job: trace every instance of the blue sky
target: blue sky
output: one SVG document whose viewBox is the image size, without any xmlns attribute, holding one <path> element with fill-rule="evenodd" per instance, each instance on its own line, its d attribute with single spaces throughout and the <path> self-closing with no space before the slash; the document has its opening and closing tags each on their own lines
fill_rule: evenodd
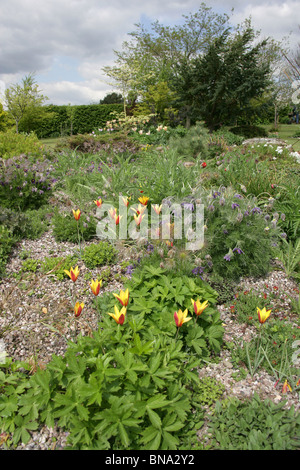
<svg viewBox="0 0 300 470">
<path fill-rule="evenodd" d="M 113 64 L 115 59 L 114 50 L 121 50 L 122 42 L 129 39 L 128 33 L 134 30 L 136 23 L 150 24 L 157 19 L 163 24 L 180 24 L 183 20 L 182 15 L 196 12 L 202 3 L 195 0 L 178 1 L 174 0 L 154 0 L 150 1 L 136 0 L 74 0 L 0 0 L 0 97 L 6 87 L 21 80 L 23 76 L 33 73 L 44 95 L 49 97 L 48 103 L 59 104 L 83 104 L 96 103 L 113 89 L 107 83 L 107 78 L 103 75 L 102 67 Z M 300 0 L 253 0 L 249 2 L 234 0 L 212 0 L 205 3 L 216 12 L 231 14 L 231 9 L 235 8 L 230 21 L 234 24 L 239 24 L 251 16 L 253 27 L 261 30 L 263 35 L 269 35 L 279 40 L 288 35 L 291 48 L 300 42 L 299 16 Z"/>
</svg>

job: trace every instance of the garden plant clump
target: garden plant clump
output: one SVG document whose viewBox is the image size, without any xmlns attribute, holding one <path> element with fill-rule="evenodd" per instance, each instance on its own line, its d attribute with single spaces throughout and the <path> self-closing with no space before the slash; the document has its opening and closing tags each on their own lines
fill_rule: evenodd
<svg viewBox="0 0 300 470">
<path fill-rule="evenodd" d="M 145 450 L 169 451 L 198 450 L 300 450 L 300 322 L 300 241 L 299 152 L 281 140 L 269 142 L 267 126 L 246 125 L 244 116 L 232 116 L 232 125 L 224 126 L 195 100 L 192 111 L 187 104 L 190 94 L 187 83 L 173 83 L 177 91 L 183 86 L 181 115 L 175 108 L 177 97 L 165 81 L 156 88 L 149 84 L 143 100 L 124 113 L 122 104 L 100 110 L 96 106 L 55 110 L 70 120 L 72 135 L 64 136 L 49 149 L 43 147 L 33 133 L 9 139 L 12 130 L 0 134 L 0 449 Z M 209 47 L 206 55 L 193 64 L 202 74 L 214 50 Z M 224 31 L 224 42 L 214 44 L 226 59 L 227 36 Z M 48 120 L 48 128 L 41 126 L 39 135 L 58 132 Z M 240 51 L 247 42 L 247 30 L 239 38 Z M 199 97 L 203 91 L 193 82 L 193 93 Z M 197 218 L 200 206 L 203 216 L 199 225 Z M 227 118 L 223 107 L 219 120 Z M 94 112 L 94 122 L 88 114 L 89 110 Z M 207 116 L 206 124 L 198 116 Z"/>
</svg>

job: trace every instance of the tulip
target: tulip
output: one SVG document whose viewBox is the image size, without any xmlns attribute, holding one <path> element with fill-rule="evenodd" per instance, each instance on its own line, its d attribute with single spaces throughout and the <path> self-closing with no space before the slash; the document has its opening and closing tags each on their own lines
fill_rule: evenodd
<svg viewBox="0 0 300 470">
<path fill-rule="evenodd" d="M 78 221 L 80 219 L 81 213 L 80 209 L 75 210 L 77 211 L 73 210 L 73 214 L 76 221 Z"/>
<path fill-rule="evenodd" d="M 292 388 L 291 387 L 288 383 L 286 379 L 283 385 L 282 392 L 282 393 L 286 393 L 288 390 L 292 392 Z"/>
<path fill-rule="evenodd" d="M 184 312 L 183 313 L 181 309 L 179 309 L 177 313 L 176 311 L 174 314 L 174 319 L 177 327 L 180 327 L 185 323 L 192 319 L 191 317 L 187 317 L 188 311 L 186 308 Z"/>
<path fill-rule="evenodd" d="M 77 265 L 74 270 L 72 266 L 70 269 L 70 271 L 66 270 L 63 271 L 70 277 L 73 282 L 76 282 L 77 279 L 80 271 Z"/>
<path fill-rule="evenodd" d="M 201 314 L 208 305 L 208 301 L 207 300 L 202 303 L 199 300 L 195 301 L 192 298 L 191 300 L 195 314 L 198 316 L 201 315 Z"/>
<path fill-rule="evenodd" d="M 146 206 L 149 200 L 149 197 L 143 196 L 139 198 L 138 197 L 139 202 L 143 205 Z"/>
<path fill-rule="evenodd" d="M 140 225 L 142 220 L 145 216 L 145 213 L 144 215 L 140 214 L 138 215 L 134 215 L 134 219 L 137 226 L 139 226 Z"/>
<path fill-rule="evenodd" d="M 261 324 L 265 323 L 265 322 L 269 317 L 271 313 L 271 310 L 269 310 L 267 311 L 265 307 L 261 310 L 258 306 L 257 308 L 257 312 L 259 321 Z"/>
<path fill-rule="evenodd" d="M 113 294 L 119 301 L 123 307 L 127 307 L 129 300 L 129 292 L 128 287 L 125 292 L 121 290 L 120 293 L 120 295 L 118 295 L 114 293 Z"/>
<path fill-rule="evenodd" d="M 129 203 L 129 200 L 132 198 L 128 197 L 122 197 L 123 202 L 126 207 L 128 207 Z"/>
<path fill-rule="evenodd" d="M 115 218 L 117 212 L 117 209 L 116 208 L 112 208 L 108 211 L 110 216 L 112 219 L 116 219 Z"/>
<path fill-rule="evenodd" d="M 102 286 L 102 280 L 98 281 L 99 280 L 92 280 L 90 286 L 92 291 L 95 296 L 97 296 L 99 294 L 101 286 Z"/>
<path fill-rule="evenodd" d="M 115 313 L 108 313 L 116 322 L 118 324 L 123 325 L 124 321 L 125 321 L 126 311 L 126 307 L 123 306 L 119 312 L 119 310 L 117 306 L 115 304 L 114 309 Z"/>
<path fill-rule="evenodd" d="M 139 204 L 138 207 L 137 211 L 135 208 L 131 207 L 131 211 L 132 209 L 137 215 L 142 214 L 145 212 L 146 208 L 145 206 L 141 206 L 141 204 Z"/>
<path fill-rule="evenodd" d="M 156 213 L 157 214 L 159 215 L 162 207 L 162 205 L 159 206 L 157 203 L 156 205 L 152 205 L 152 207 Z"/>
<path fill-rule="evenodd" d="M 103 202 L 101 198 L 99 198 L 99 199 L 94 201 L 94 202 L 97 206 L 98 207 L 100 208 Z"/>
<path fill-rule="evenodd" d="M 203 162 L 202 165 L 203 169 L 204 168 L 207 166 L 206 162 Z"/>
<path fill-rule="evenodd" d="M 79 317 L 83 309 L 84 305 L 83 303 L 76 302 L 75 306 L 74 307 L 74 313 L 76 318 Z"/>
<path fill-rule="evenodd" d="M 116 214 L 114 218 L 116 226 L 117 225 L 119 225 L 120 221 L 123 216 L 121 216 Z"/>
</svg>

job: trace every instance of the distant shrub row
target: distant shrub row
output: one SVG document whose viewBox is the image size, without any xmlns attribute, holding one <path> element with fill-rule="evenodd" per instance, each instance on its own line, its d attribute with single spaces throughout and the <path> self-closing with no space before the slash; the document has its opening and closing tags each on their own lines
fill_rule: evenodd
<svg viewBox="0 0 300 470">
<path fill-rule="evenodd" d="M 80 134 L 89 133 L 97 127 L 103 128 L 107 121 L 111 119 L 110 113 L 115 112 L 119 113 L 123 111 L 123 104 L 92 104 L 90 105 L 83 105 L 73 106 L 61 105 L 63 106 L 53 105 L 45 106 L 46 113 L 44 118 L 35 122 L 30 130 L 35 132 L 39 138 L 58 137 L 64 135 L 70 135 L 72 129 L 72 134 Z M 20 123 L 20 131 L 25 131 L 28 129 L 22 129 L 22 123 Z"/>
</svg>

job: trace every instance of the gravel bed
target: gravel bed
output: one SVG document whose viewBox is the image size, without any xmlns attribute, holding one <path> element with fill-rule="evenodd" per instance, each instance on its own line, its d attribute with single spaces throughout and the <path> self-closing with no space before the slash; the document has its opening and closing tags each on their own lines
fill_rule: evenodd
<svg viewBox="0 0 300 470">
<path fill-rule="evenodd" d="M 93 303 L 94 297 L 84 277 L 85 271 L 92 271 L 93 278 L 101 279 L 101 271 L 106 268 L 87 270 L 82 263 L 78 262 L 81 273 L 75 284 L 76 294 L 79 300 L 85 304 L 83 312 L 75 323 L 70 294 L 70 287 L 73 283 L 68 279 L 58 282 L 52 274 L 42 275 L 38 273 L 26 273 L 18 280 L 12 275 L 19 273 L 23 262 L 19 255 L 25 250 L 30 253 L 30 257 L 40 260 L 52 255 L 61 256 L 72 255 L 78 247 L 71 243 L 56 243 L 51 230 L 37 240 L 24 240 L 15 248 L 7 268 L 9 276 L 3 279 L 0 285 L 0 331 L 7 355 L 17 360 L 30 360 L 33 372 L 37 366 L 44 367 L 54 354 L 63 355 L 67 347 L 67 343 L 77 332 L 88 336 L 98 325 L 98 316 Z M 249 398 L 256 392 L 264 399 L 270 399 L 277 403 L 286 399 L 286 407 L 294 406 L 298 412 L 300 408 L 298 393 L 292 392 L 282 394 L 282 384 L 276 385 L 274 376 L 270 376 L 266 371 L 261 370 L 252 377 L 248 374 L 240 380 L 235 379 L 240 372 L 231 361 L 230 351 L 225 349 L 221 353 L 220 361 L 199 369 L 199 376 L 213 377 L 222 383 L 225 388 L 224 397 L 233 396 L 240 399 Z M 290 309 L 290 296 L 295 298 L 297 294 L 297 286 L 292 280 L 287 278 L 283 271 L 278 269 L 271 272 L 266 279 L 242 279 L 238 287 L 244 290 L 256 290 L 260 293 L 267 287 L 285 294 L 278 297 L 275 313 L 279 318 L 286 318 Z M 32 438 L 26 445 L 19 444 L 16 450 L 53 450 L 63 449 L 66 445 L 67 433 L 58 428 L 51 429 L 43 426 L 36 432 L 31 432 Z M 218 307 L 225 330 L 224 340 L 239 345 L 244 341 L 250 341 L 255 333 L 254 327 L 247 324 L 239 324 L 231 315 L 230 308 L 220 304 Z M 115 292 L 122 288 L 122 284 L 113 278 L 101 291 L 108 292 Z M 121 265 L 111 266 L 113 274 L 121 273 Z M 119 262 L 126 260 L 126 252 L 121 252 Z M 294 321 L 290 315 L 289 320 Z"/>
</svg>

